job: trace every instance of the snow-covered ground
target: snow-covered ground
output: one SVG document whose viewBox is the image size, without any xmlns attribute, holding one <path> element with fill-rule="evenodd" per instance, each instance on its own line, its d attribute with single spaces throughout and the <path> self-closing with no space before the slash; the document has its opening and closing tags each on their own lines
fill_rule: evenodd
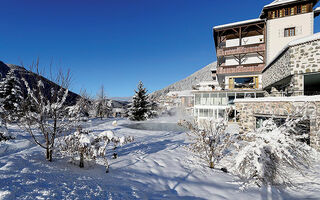
<svg viewBox="0 0 320 200">
<path fill-rule="evenodd" d="M 91 120 L 86 127 L 94 132 L 99 133 L 105 130 L 113 130 L 117 136 L 130 135 L 135 136 L 135 141 L 125 145 L 117 150 L 119 155 L 117 159 L 109 159 L 110 165 L 110 172 L 106 175 L 104 166 L 97 164 L 81 169 L 64 158 L 55 156 L 52 163 L 45 161 L 44 150 L 32 143 L 30 137 L 27 133 L 19 132 L 18 126 L 10 126 L 10 131 L 17 135 L 17 139 L 0 143 L 0 199 L 122 199 L 214 199 L 293 199 L 320 199 L 320 176 L 306 177 L 296 190 L 281 190 L 266 188 L 251 188 L 244 191 L 239 190 L 240 180 L 231 174 L 227 174 L 217 169 L 213 170 L 208 168 L 205 164 L 198 160 L 184 147 L 188 141 L 185 133 L 181 132 L 137 130 L 121 126 L 132 122 L 125 120 L 119 120 L 116 127 L 112 125 L 112 120 Z M 158 123 L 167 122 L 163 120 Z"/>
</svg>

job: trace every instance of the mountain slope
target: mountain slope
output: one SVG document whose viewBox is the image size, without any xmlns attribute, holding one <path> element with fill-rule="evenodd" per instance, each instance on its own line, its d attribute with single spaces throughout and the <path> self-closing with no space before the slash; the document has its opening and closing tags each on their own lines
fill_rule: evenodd
<svg viewBox="0 0 320 200">
<path fill-rule="evenodd" d="M 0 78 L 4 78 L 10 69 L 13 69 L 16 76 L 20 81 L 22 77 L 26 79 L 30 85 L 31 87 L 35 85 L 36 85 L 38 79 L 38 75 L 29 71 L 22 67 L 16 65 L 10 64 L 6 64 L 1 61 L 0 62 Z M 48 95 L 50 94 L 51 88 L 58 88 L 59 86 L 53 82 L 49 80 L 44 77 L 41 77 L 42 82 L 43 81 L 46 93 Z M 77 94 L 70 91 L 69 90 L 68 96 L 66 101 L 68 105 L 72 105 L 76 103 L 77 98 L 81 97 Z M 22 89 L 25 96 L 26 96 L 27 92 L 26 87 L 25 89 L 24 84 L 22 84 Z"/>
<path fill-rule="evenodd" d="M 216 62 L 213 62 L 192 74 L 184 79 L 179 81 L 164 88 L 160 90 L 156 91 L 151 94 L 152 97 L 159 97 L 165 95 L 171 91 L 176 91 L 191 90 L 193 85 L 195 85 L 203 81 L 208 81 L 212 80 L 211 69 L 216 68 Z"/>
</svg>

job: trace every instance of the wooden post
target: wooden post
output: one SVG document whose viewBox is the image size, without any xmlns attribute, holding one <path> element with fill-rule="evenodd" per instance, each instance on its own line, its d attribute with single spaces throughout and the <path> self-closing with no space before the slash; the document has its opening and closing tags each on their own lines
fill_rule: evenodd
<svg viewBox="0 0 320 200">
<path fill-rule="evenodd" d="M 239 29 L 239 46 L 242 46 L 242 35 L 241 26 Z"/>
</svg>

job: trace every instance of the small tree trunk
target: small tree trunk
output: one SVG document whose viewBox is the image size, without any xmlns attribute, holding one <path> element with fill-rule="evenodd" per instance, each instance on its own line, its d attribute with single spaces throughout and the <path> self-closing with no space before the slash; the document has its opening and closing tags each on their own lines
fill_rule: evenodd
<svg viewBox="0 0 320 200">
<path fill-rule="evenodd" d="M 80 151 L 80 161 L 79 166 L 80 168 L 84 168 L 84 158 L 83 151 Z"/>
<path fill-rule="evenodd" d="M 209 166 L 212 170 L 214 167 L 214 162 L 212 161 L 210 161 L 210 166 Z"/>
<path fill-rule="evenodd" d="M 46 159 L 49 160 L 50 158 L 50 151 L 48 146 L 46 149 Z"/>
<path fill-rule="evenodd" d="M 104 160 L 106 168 L 106 173 L 109 173 L 109 166 L 108 162 L 106 158 L 104 158 Z"/>
<path fill-rule="evenodd" d="M 52 158 L 53 150 L 51 148 L 49 151 L 49 161 L 52 162 Z"/>
</svg>

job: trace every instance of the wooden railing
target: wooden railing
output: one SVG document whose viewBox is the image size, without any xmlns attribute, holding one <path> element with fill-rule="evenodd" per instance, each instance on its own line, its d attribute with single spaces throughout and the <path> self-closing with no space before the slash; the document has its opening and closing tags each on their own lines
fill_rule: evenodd
<svg viewBox="0 0 320 200">
<path fill-rule="evenodd" d="M 233 55 L 245 54 L 250 53 L 260 52 L 265 51 L 266 47 L 264 43 L 260 44 L 255 44 L 242 46 L 232 47 L 221 48 L 217 49 L 217 57 Z"/>
<path fill-rule="evenodd" d="M 261 73 L 265 66 L 265 64 L 246 64 L 248 65 L 244 65 L 228 66 L 223 66 L 218 67 L 217 72 L 217 74 L 228 74 L 235 73 L 252 72 L 257 72 Z"/>
</svg>

